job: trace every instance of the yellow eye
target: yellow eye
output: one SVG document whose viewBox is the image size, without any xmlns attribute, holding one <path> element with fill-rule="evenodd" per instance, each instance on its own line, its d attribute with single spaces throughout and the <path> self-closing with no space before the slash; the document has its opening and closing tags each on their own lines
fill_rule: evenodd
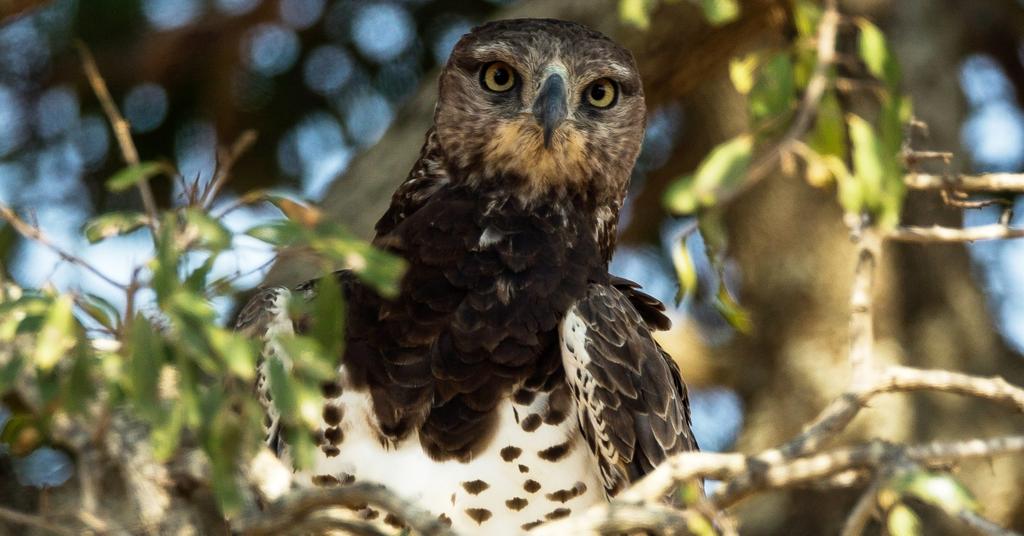
<svg viewBox="0 0 1024 536">
<path fill-rule="evenodd" d="M 482 70 L 481 77 L 481 83 L 488 90 L 496 92 L 504 92 L 512 89 L 516 82 L 516 77 L 515 72 L 510 66 L 503 62 L 494 62 L 489 64 Z"/>
<path fill-rule="evenodd" d="M 589 104 L 597 108 L 607 108 L 611 106 L 615 103 L 617 95 L 617 89 L 615 83 L 606 78 L 593 82 L 586 90 L 586 97 Z"/>
</svg>

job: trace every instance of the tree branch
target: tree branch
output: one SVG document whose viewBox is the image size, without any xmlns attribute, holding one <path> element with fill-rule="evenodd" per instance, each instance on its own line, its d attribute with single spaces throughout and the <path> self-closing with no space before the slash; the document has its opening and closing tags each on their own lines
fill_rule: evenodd
<svg viewBox="0 0 1024 536">
<path fill-rule="evenodd" d="M 1024 237 L 1024 229 L 1011 227 L 1003 224 L 991 224 L 962 228 L 957 228 L 937 226 L 926 227 L 914 226 L 904 226 L 888 233 L 885 237 L 890 240 L 921 243 L 958 243 L 1019 238 Z"/>
<path fill-rule="evenodd" d="M 977 175 L 958 175 L 954 177 L 939 175 L 919 173 L 912 173 L 904 176 L 904 183 L 908 188 L 916 190 L 931 190 L 952 189 L 967 192 L 985 192 L 998 193 L 1002 192 L 1017 193 L 1024 193 L 1024 174 L 1004 173 L 997 173 Z"/>
<path fill-rule="evenodd" d="M 137 166 L 140 162 L 138 153 L 131 136 L 130 124 L 122 116 L 112 98 L 108 88 L 98 69 L 92 54 L 83 42 L 79 41 L 77 46 L 82 59 L 83 68 L 86 76 L 104 111 L 111 125 L 120 148 L 123 159 L 130 166 Z M 149 216 L 149 225 L 155 234 L 159 227 L 159 216 L 153 195 L 147 179 L 138 181 L 137 186 L 145 208 Z"/>
<path fill-rule="evenodd" d="M 72 535 L 76 534 L 74 531 L 51 522 L 37 515 L 28 514 L 0 506 L 0 520 L 21 525 L 32 527 L 58 534 L 65 535 Z"/>
</svg>

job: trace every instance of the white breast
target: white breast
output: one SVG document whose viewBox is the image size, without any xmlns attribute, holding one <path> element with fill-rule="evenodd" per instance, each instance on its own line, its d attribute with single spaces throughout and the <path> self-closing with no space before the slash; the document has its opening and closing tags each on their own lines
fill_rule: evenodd
<svg viewBox="0 0 1024 536">
<path fill-rule="evenodd" d="M 338 427 L 324 422 L 325 445 L 318 451 L 314 472 L 299 479 L 323 485 L 364 481 L 380 483 L 438 515 L 451 520 L 453 528 L 464 534 L 519 534 L 542 521 L 569 516 L 605 498 L 596 461 L 578 430 L 572 396 L 563 397 L 570 406 L 560 413 L 551 411 L 550 396 L 543 393 L 528 403 L 517 403 L 510 399 L 499 406 L 500 422 L 494 440 L 478 455 L 468 462 L 431 460 L 421 448 L 418 437 L 409 437 L 393 447 L 382 445 L 371 423 L 375 421 L 367 392 L 348 388 L 342 371 L 340 396 L 330 400 L 324 414 L 334 420 L 336 410 L 341 413 Z M 362 512 L 365 516 L 374 517 L 375 512 Z"/>
</svg>

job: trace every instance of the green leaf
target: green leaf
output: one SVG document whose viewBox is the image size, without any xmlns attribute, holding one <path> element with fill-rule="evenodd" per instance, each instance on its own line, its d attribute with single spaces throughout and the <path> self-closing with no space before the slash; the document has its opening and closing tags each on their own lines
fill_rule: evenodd
<svg viewBox="0 0 1024 536">
<path fill-rule="evenodd" d="M 822 13 L 821 6 L 816 2 L 812 0 L 795 0 L 793 3 L 793 17 L 794 25 L 799 35 L 803 38 L 815 38 Z"/>
<path fill-rule="evenodd" d="M 749 96 L 749 103 L 752 120 L 755 125 L 789 112 L 796 102 L 796 90 L 792 60 L 788 52 L 781 52 L 770 57 L 760 68 L 758 79 Z"/>
<path fill-rule="evenodd" d="M 24 367 L 25 361 L 19 351 L 12 351 L 7 359 L 0 361 L 0 395 L 4 394 L 13 387 Z"/>
<path fill-rule="evenodd" d="M 691 295 L 697 290 L 698 280 L 698 276 L 696 268 L 691 255 L 687 247 L 685 238 L 678 240 L 672 249 L 672 259 L 679 285 L 679 289 L 675 297 L 676 303 L 680 303 L 687 295 Z"/>
<path fill-rule="evenodd" d="M 297 201 L 287 197 L 273 194 L 266 194 L 265 199 L 279 209 L 289 220 L 306 228 L 312 229 L 322 222 L 323 216 L 320 210 L 309 204 Z"/>
<path fill-rule="evenodd" d="M 747 334 L 751 333 L 753 325 L 750 313 L 736 300 L 728 289 L 722 277 L 722 272 L 720 272 L 719 279 L 720 279 L 718 291 L 714 304 L 717 310 L 728 323 L 735 329 L 741 333 Z"/>
<path fill-rule="evenodd" d="M 73 315 L 73 302 L 70 295 L 62 295 L 55 299 L 51 305 L 36 339 L 36 346 L 33 359 L 37 367 L 45 372 L 50 370 L 76 345 L 77 325 Z"/>
<path fill-rule="evenodd" d="M 886 526 L 891 536 L 918 536 L 923 534 L 920 519 L 915 512 L 905 505 L 900 503 L 892 507 L 889 511 L 886 520 Z"/>
<path fill-rule="evenodd" d="M 329 363 L 334 364 L 334 359 L 340 359 L 344 348 L 344 325 L 345 303 L 337 280 L 332 274 L 320 279 L 317 283 L 316 289 L 317 293 L 312 305 L 313 320 L 312 333 L 313 338 L 321 345 L 328 359 L 335 358 Z"/>
<path fill-rule="evenodd" d="M 106 185 L 109 190 L 113 192 L 120 192 L 128 189 L 145 180 L 165 172 L 168 168 L 167 165 L 161 162 L 143 162 L 136 165 L 130 166 L 123 169 L 117 173 L 107 181 Z"/>
<path fill-rule="evenodd" d="M 159 461 L 167 461 L 173 456 L 179 444 L 181 433 L 185 425 L 186 413 L 184 405 L 174 404 L 152 425 L 150 440 L 153 450 L 154 457 Z"/>
<path fill-rule="evenodd" d="M 898 222 L 904 191 L 896 154 L 892 147 L 886 148 L 872 125 L 860 117 L 850 114 L 847 119 L 853 150 L 854 177 L 864 210 L 873 215 L 881 228 L 886 229 L 895 226 Z"/>
<path fill-rule="evenodd" d="M 81 341 L 76 348 L 73 364 L 70 373 L 65 376 L 62 389 L 64 400 L 64 407 L 71 412 L 86 413 L 88 406 L 88 401 L 94 397 L 96 390 L 93 381 L 93 371 L 94 359 L 87 344 Z"/>
<path fill-rule="evenodd" d="M 857 20 L 860 31 L 859 45 L 859 53 L 869 70 L 874 76 L 886 84 L 891 90 L 895 90 L 898 86 L 900 75 L 898 66 L 888 47 L 885 37 L 881 30 L 867 19 L 862 18 Z"/>
<path fill-rule="evenodd" d="M 148 419 L 154 419 L 160 415 L 159 384 L 159 375 L 162 367 L 166 361 L 166 356 L 164 342 L 152 324 L 140 313 L 132 320 L 129 338 L 129 355 L 126 362 L 128 378 L 127 388 L 135 406 L 135 410 Z"/>
<path fill-rule="evenodd" d="M 965 510 L 977 512 L 979 508 L 979 504 L 970 491 L 950 474 L 926 471 L 914 471 L 900 475 L 892 485 L 893 489 L 902 495 L 909 495 L 940 508 L 948 514 L 955 516 L 959 512 Z"/>
<path fill-rule="evenodd" d="M 256 367 L 256 349 L 253 342 L 243 336 L 221 328 L 211 328 L 208 333 L 209 341 L 228 368 L 234 375 L 247 382 L 251 382 L 255 377 Z"/>
<path fill-rule="evenodd" d="M 295 245 L 303 241 L 303 233 L 294 223 L 285 220 L 256 225 L 245 232 L 245 234 L 278 247 L 290 246 Z"/>
<path fill-rule="evenodd" d="M 722 25 L 731 22 L 740 16 L 740 8 L 738 0 L 700 0 L 701 5 L 706 19 L 713 25 Z"/>
<path fill-rule="evenodd" d="M 619 17 L 624 23 L 630 24 L 640 29 L 645 30 L 650 27 L 650 15 L 656 3 L 654 0 L 620 0 L 618 7 Z"/>
<path fill-rule="evenodd" d="M 92 294 L 84 294 L 78 305 L 88 316 L 107 329 L 113 331 L 117 331 L 120 326 L 120 313 L 115 306 L 105 299 L 99 296 Z"/>
<path fill-rule="evenodd" d="M 283 351 L 285 356 L 293 368 L 294 373 L 297 373 L 316 382 L 329 380 L 333 378 L 338 357 L 327 354 L 318 342 L 311 337 L 299 336 L 283 336 L 276 339 Z"/>
<path fill-rule="evenodd" d="M 229 230 L 218 221 L 214 219 L 204 212 L 190 207 L 183 212 L 185 227 L 183 232 L 188 236 L 196 236 L 203 247 L 213 251 L 220 251 L 230 247 L 232 236 Z"/>
<path fill-rule="evenodd" d="M 736 186 L 745 175 L 751 159 L 754 138 L 748 134 L 744 134 L 717 146 L 711 152 L 698 167 L 694 175 L 677 180 L 667 190 L 664 201 L 667 209 L 671 212 L 678 215 L 695 213 L 699 208 L 714 205 L 722 192 Z"/>
<path fill-rule="evenodd" d="M 148 224 L 148 218 L 143 214 L 135 212 L 110 212 L 98 216 L 86 222 L 83 228 L 83 232 L 90 243 L 94 244 L 108 238 L 130 233 Z"/>
<path fill-rule="evenodd" d="M 817 111 L 817 115 L 814 126 L 807 139 L 807 145 L 821 155 L 833 155 L 845 160 L 848 146 L 846 126 L 841 107 L 834 91 L 829 89 L 822 97 Z"/>
</svg>

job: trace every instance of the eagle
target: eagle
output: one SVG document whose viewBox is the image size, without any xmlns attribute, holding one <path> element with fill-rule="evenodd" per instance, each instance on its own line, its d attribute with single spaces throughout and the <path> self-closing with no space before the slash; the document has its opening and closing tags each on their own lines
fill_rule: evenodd
<svg viewBox="0 0 1024 536">
<path fill-rule="evenodd" d="M 375 245 L 404 258 L 409 264 L 396 297 L 384 298 L 347 271 L 333 273 L 346 301 L 345 343 L 334 382 L 326 383 L 316 462 L 308 476 L 310 485 L 335 486 L 360 481 L 376 482 L 419 504 L 462 534 L 520 534 L 544 522 L 571 516 L 614 496 L 672 454 L 698 448 L 691 430 L 687 391 L 676 364 L 655 341 L 651 331 L 669 328 L 663 305 L 632 282 L 609 273 L 619 214 L 643 137 L 646 114 L 642 84 L 632 53 L 602 34 L 573 22 L 542 19 L 499 20 L 474 28 L 457 42 L 440 76 L 434 119 L 416 163 L 376 226 Z M 268 446 L 281 450 L 280 423 L 268 390 L 265 363 L 275 355 L 274 336 L 301 331 L 306 323 L 289 317 L 289 302 L 314 297 L 318 280 L 287 288 L 264 288 L 241 310 L 237 329 L 265 342 L 257 385 L 268 414 Z M 365 508 L 361 515 L 373 519 L 380 514 Z"/>
</svg>

